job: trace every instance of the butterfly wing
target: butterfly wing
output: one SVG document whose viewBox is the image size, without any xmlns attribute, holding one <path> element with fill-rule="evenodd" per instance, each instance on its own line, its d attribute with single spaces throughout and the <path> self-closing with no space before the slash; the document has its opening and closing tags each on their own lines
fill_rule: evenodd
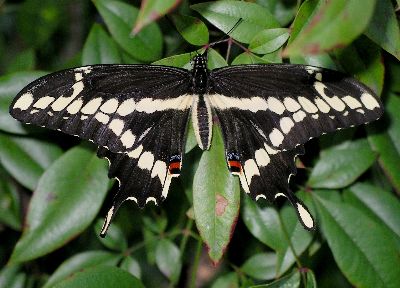
<svg viewBox="0 0 400 288">
<path fill-rule="evenodd" d="M 113 217 L 121 204 L 127 200 L 133 200 L 141 207 L 152 200 L 156 205 L 166 198 L 172 178 L 179 176 L 183 157 L 186 127 L 188 120 L 189 111 L 176 112 L 164 117 L 159 123 L 147 136 L 140 146 L 129 152 L 123 153 L 114 153 L 103 147 L 99 148 L 98 152 L 98 156 L 109 159 L 109 177 L 118 179 L 119 185 L 119 189 L 114 198 L 113 203 L 107 215 L 100 235 L 104 237 Z"/>
<path fill-rule="evenodd" d="M 244 124 L 255 127 L 265 140 L 269 146 L 281 150 L 290 150 L 314 137 L 339 129 L 367 123 L 380 117 L 382 113 L 382 106 L 380 101 L 369 88 L 352 78 L 348 77 L 337 71 L 309 66 L 286 64 L 273 64 L 269 65 L 248 65 L 227 67 L 212 71 L 210 75 L 210 102 L 215 110 L 224 111 L 228 110 L 236 117 L 245 117 Z"/>
<path fill-rule="evenodd" d="M 188 95 L 190 82 L 190 71 L 173 67 L 142 65 L 94 65 L 65 70 L 42 77 L 28 85 L 17 95 L 10 107 L 11 115 L 22 122 L 35 124 L 44 127 L 57 130 L 89 140 L 100 146 L 106 147 L 113 152 L 124 152 L 139 147 L 146 136 L 164 116 L 172 111 L 187 111 L 190 107 L 192 97 Z"/>
<path fill-rule="evenodd" d="M 296 174 L 295 157 L 304 153 L 303 145 L 299 145 L 292 150 L 284 151 L 279 151 L 269 146 L 254 126 L 248 126 L 246 117 L 237 117 L 228 111 L 215 110 L 222 129 L 225 146 L 226 156 L 228 167 L 232 174 L 239 176 L 242 188 L 249 196 L 255 200 L 262 198 L 273 203 L 278 196 L 285 196 L 296 209 L 300 221 L 306 229 L 311 230 L 315 228 L 315 223 L 307 208 L 293 193 L 289 188 L 289 180 L 292 175 Z"/>
</svg>

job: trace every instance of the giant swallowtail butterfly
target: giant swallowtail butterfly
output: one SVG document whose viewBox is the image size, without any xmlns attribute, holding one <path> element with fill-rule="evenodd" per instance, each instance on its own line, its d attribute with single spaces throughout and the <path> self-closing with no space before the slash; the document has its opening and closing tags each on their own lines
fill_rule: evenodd
<svg viewBox="0 0 400 288">
<path fill-rule="evenodd" d="M 255 200 L 262 198 L 272 202 L 277 196 L 285 196 L 295 208 L 301 222 L 306 229 L 314 229 L 315 223 L 307 208 L 288 188 L 289 177 L 296 172 L 294 158 L 303 152 L 303 144 L 311 138 L 335 130 L 374 121 L 382 115 L 382 105 L 376 95 L 365 85 L 336 71 L 304 65 L 280 64 L 265 65 L 261 64 L 232 66 L 211 70 L 207 70 L 207 56 L 203 54 L 194 57 L 192 71 L 173 67 L 150 65 L 96 65 L 64 70 L 47 75 L 29 84 L 16 97 L 10 107 L 10 115 L 25 123 L 30 123 L 57 130 L 89 140 L 99 146 L 98 155 L 109 160 L 109 176 L 118 179 L 119 190 L 107 215 L 100 235 L 104 236 L 116 211 L 125 200 L 133 200 L 141 207 L 152 201 L 157 204 L 166 199 L 172 178 L 179 177 L 184 157 L 184 146 L 189 117 L 191 117 L 198 145 L 202 149 L 209 149 L 212 135 L 213 119 L 217 119 L 222 131 L 227 166 L 231 173 L 238 176 L 244 191 Z"/>
</svg>

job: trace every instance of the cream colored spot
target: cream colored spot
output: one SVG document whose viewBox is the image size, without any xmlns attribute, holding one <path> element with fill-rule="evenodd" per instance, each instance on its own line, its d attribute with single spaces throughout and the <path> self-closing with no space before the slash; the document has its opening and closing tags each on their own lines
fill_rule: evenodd
<svg viewBox="0 0 400 288">
<path fill-rule="evenodd" d="M 138 203 L 137 198 L 132 196 L 130 197 L 129 197 L 125 200 L 130 200 L 136 202 L 134 203 Z"/>
<path fill-rule="evenodd" d="M 119 107 L 118 108 L 117 113 L 122 116 L 125 116 L 132 113 L 134 110 L 135 112 L 135 101 L 132 99 L 128 99 L 124 101 L 123 101 Z"/>
<path fill-rule="evenodd" d="M 25 93 L 17 100 L 13 107 L 13 109 L 27 110 L 33 102 L 34 101 L 33 96 L 31 93 Z"/>
<path fill-rule="evenodd" d="M 135 135 L 132 134 L 131 130 L 127 129 L 122 135 L 120 139 L 124 147 L 128 148 L 132 147 L 134 143 L 136 138 Z"/>
<path fill-rule="evenodd" d="M 356 111 L 362 114 L 365 114 L 365 111 L 362 109 L 357 109 Z"/>
<path fill-rule="evenodd" d="M 307 66 L 305 67 L 306 71 L 310 74 L 314 74 L 312 73 L 316 72 L 320 70 L 320 68 L 311 66 Z"/>
<path fill-rule="evenodd" d="M 263 167 L 267 166 L 270 162 L 270 158 L 266 150 L 261 148 L 255 152 L 255 159 L 259 167 Z"/>
<path fill-rule="evenodd" d="M 67 112 L 70 114 L 75 114 L 79 112 L 82 106 L 83 102 L 81 99 L 76 99 L 78 100 L 74 100 L 67 108 Z"/>
<path fill-rule="evenodd" d="M 314 86 L 316 90 L 327 103 L 334 109 L 338 111 L 343 111 L 345 108 L 346 107 L 343 101 L 340 100 L 337 96 L 329 97 L 325 94 L 325 89 L 327 88 L 323 83 L 316 81 L 314 84 Z"/>
<path fill-rule="evenodd" d="M 349 114 L 348 110 L 347 112 L 346 110 L 343 114 L 344 116 L 348 116 Z"/>
<path fill-rule="evenodd" d="M 77 82 L 82 80 L 83 78 L 82 73 L 75 73 L 75 81 L 77 81 Z"/>
<path fill-rule="evenodd" d="M 319 119 L 319 115 L 318 114 L 314 114 L 313 113 L 312 118 L 316 120 Z"/>
<path fill-rule="evenodd" d="M 261 97 L 241 98 L 230 97 L 218 94 L 212 94 L 206 96 L 209 100 L 212 107 L 220 110 L 236 108 L 242 110 L 249 110 L 252 112 L 262 111 L 266 111 L 268 108 L 267 102 Z"/>
<path fill-rule="evenodd" d="M 352 109 L 361 108 L 362 106 L 360 102 L 355 98 L 351 96 L 346 96 L 341 99 L 348 105 L 346 106 L 348 106 Z"/>
<path fill-rule="evenodd" d="M 248 184 L 250 185 L 252 177 L 256 175 L 260 176 L 260 173 L 256 163 L 253 159 L 250 159 L 246 161 L 244 165 L 244 170 L 247 181 Z"/>
<path fill-rule="evenodd" d="M 54 100 L 55 99 L 54 97 L 46 96 L 41 98 L 32 106 L 35 108 L 44 109 L 48 107 Z"/>
<path fill-rule="evenodd" d="M 171 175 L 167 175 L 167 176 L 164 183 L 162 192 L 162 196 L 165 198 L 167 197 L 169 189 L 171 183 L 172 177 Z"/>
<path fill-rule="evenodd" d="M 300 104 L 306 112 L 310 113 L 314 113 L 318 112 L 318 109 L 311 101 L 304 97 L 298 97 L 298 100 Z"/>
<path fill-rule="evenodd" d="M 157 160 L 154 165 L 152 170 L 151 177 L 153 178 L 157 176 L 159 177 L 161 183 L 162 183 L 166 180 L 165 179 L 167 172 L 167 166 L 165 162 L 158 160 Z"/>
<path fill-rule="evenodd" d="M 52 103 L 51 108 L 55 111 L 60 111 L 64 109 L 83 91 L 84 87 L 84 85 L 82 81 L 79 81 L 72 86 L 73 92 L 71 96 L 69 97 L 60 97 L 55 101 Z"/>
<path fill-rule="evenodd" d="M 283 197 L 287 198 L 285 194 L 281 193 L 276 193 L 274 197 L 276 199 L 278 197 Z"/>
<path fill-rule="evenodd" d="M 243 189 L 246 193 L 250 193 L 250 191 L 248 183 L 247 183 L 245 175 L 242 173 L 239 174 L 239 179 L 242 187 Z"/>
<path fill-rule="evenodd" d="M 291 118 L 287 117 L 283 117 L 280 121 L 280 126 L 283 133 L 288 134 L 290 130 L 294 127 L 294 123 Z"/>
<path fill-rule="evenodd" d="M 147 151 L 140 156 L 138 163 L 138 167 L 144 170 L 145 169 L 151 171 L 152 167 L 153 167 L 154 157 L 152 153 Z"/>
<path fill-rule="evenodd" d="M 124 122 L 122 120 L 118 119 L 114 119 L 110 122 L 109 127 L 113 132 L 114 134 L 118 136 L 122 133 L 124 126 Z"/>
<path fill-rule="evenodd" d="M 294 112 L 298 111 L 301 107 L 297 101 L 292 98 L 288 97 L 287 96 L 284 100 L 284 104 L 286 108 L 289 112 Z"/>
<path fill-rule="evenodd" d="M 277 146 L 281 145 L 284 139 L 284 138 L 283 134 L 277 129 L 275 127 L 269 135 L 270 140 L 273 145 L 277 147 Z"/>
<path fill-rule="evenodd" d="M 157 206 L 157 203 L 156 198 L 152 197 L 148 197 L 146 200 L 146 204 L 150 202 L 154 202 Z"/>
<path fill-rule="evenodd" d="M 267 101 L 267 104 L 270 110 L 275 113 L 281 115 L 285 110 L 285 106 L 282 104 L 283 103 L 276 98 L 274 97 L 269 97 Z"/>
<path fill-rule="evenodd" d="M 85 114 L 94 114 L 98 109 L 101 104 L 102 100 L 103 99 L 99 97 L 91 100 L 82 108 L 81 112 Z"/>
<path fill-rule="evenodd" d="M 157 111 L 163 111 L 171 109 L 177 109 L 184 110 L 190 107 L 191 106 L 191 102 L 190 101 L 186 101 L 188 97 L 192 98 L 191 96 L 187 95 L 183 95 L 181 96 L 170 99 L 163 99 L 143 98 L 138 103 L 137 101 L 135 110 L 139 112 L 153 113 Z M 183 102 L 187 103 L 187 105 L 185 106 L 181 105 L 182 103 Z"/>
<path fill-rule="evenodd" d="M 89 116 L 83 115 L 81 116 L 81 120 L 86 120 L 88 117 Z"/>
<path fill-rule="evenodd" d="M 110 118 L 109 116 L 103 113 L 99 112 L 97 114 L 96 112 L 95 119 L 96 119 L 100 122 L 104 124 L 107 124 L 109 122 Z"/>
<path fill-rule="evenodd" d="M 110 99 L 106 101 L 100 108 L 101 111 L 108 114 L 114 113 L 117 109 L 118 107 L 118 103 L 119 103 L 117 99 Z"/>
<path fill-rule="evenodd" d="M 320 72 L 316 73 L 315 78 L 316 80 L 321 81 L 322 81 L 322 73 L 318 73 Z"/>
<path fill-rule="evenodd" d="M 293 114 L 293 118 L 295 121 L 296 122 L 300 122 L 306 117 L 306 113 L 303 111 L 299 111 Z"/>
<path fill-rule="evenodd" d="M 143 150 L 143 146 L 141 145 L 135 149 L 132 152 L 131 150 L 128 154 L 127 153 L 128 157 L 136 159 L 139 158 L 139 157 L 141 154 Z"/>
<path fill-rule="evenodd" d="M 300 203 L 296 203 L 297 206 L 297 210 L 299 214 L 302 221 L 306 227 L 310 229 L 314 227 L 314 222 L 310 214 Z"/>
<path fill-rule="evenodd" d="M 330 106 L 324 101 L 320 98 L 318 97 L 315 98 L 315 103 L 319 110 L 324 113 L 328 113 L 330 110 Z"/>
<path fill-rule="evenodd" d="M 361 96 L 361 100 L 364 105 L 367 109 L 372 110 L 376 108 L 379 108 L 380 106 L 378 102 L 371 94 L 367 93 L 363 93 Z"/>
<path fill-rule="evenodd" d="M 273 155 L 279 153 L 279 151 L 275 149 L 274 149 L 265 143 L 264 144 L 265 149 L 269 155 Z"/>
</svg>

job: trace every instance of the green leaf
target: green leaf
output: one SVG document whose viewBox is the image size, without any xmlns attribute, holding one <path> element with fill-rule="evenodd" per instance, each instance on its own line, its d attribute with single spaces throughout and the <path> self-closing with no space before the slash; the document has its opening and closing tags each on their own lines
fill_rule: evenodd
<svg viewBox="0 0 400 288">
<path fill-rule="evenodd" d="M 28 139 L 30 138 L 12 137 L 0 133 L 0 162 L 7 171 L 21 184 L 32 191 L 36 189 L 39 179 L 47 168 L 58 158 L 62 155 L 62 150 L 54 144 L 38 140 Z"/>
<path fill-rule="evenodd" d="M 228 66 L 228 64 L 224 58 L 215 50 L 213 49 L 209 49 L 208 52 L 208 64 L 207 62 L 208 67 L 210 70 L 223 67 Z"/>
<path fill-rule="evenodd" d="M 117 43 L 128 53 L 135 58 L 144 61 L 154 61 L 160 57 L 162 48 L 162 35 L 158 26 L 154 23 L 150 24 L 132 38 L 130 35 L 131 28 L 137 17 L 139 12 L 137 8 L 119 1 L 101 0 L 93 0 L 94 3 L 97 9 L 103 18 L 111 34 Z"/>
<path fill-rule="evenodd" d="M 306 274 L 306 281 L 305 288 L 317 288 L 317 283 L 315 277 L 315 276 L 312 270 L 307 270 L 305 274 Z"/>
<path fill-rule="evenodd" d="M 287 26 L 292 20 L 296 14 L 297 10 L 297 5 L 298 1 L 296 0 L 286 0 L 282 1 L 278 0 L 256 0 L 256 4 L 257 3 L 267 8 L 274 16 L 281 25 L 282 26 Z"/>
<path fill-rule="evenodd" d="M 115 223 L 109 227 L 109 229 L 107 233 L 107 236 L 103 238 L 99 236 L 103 223 L 103 219 L 98 219 L 94 227 L 95 232 L 100 242 L 106 247 L 112 250 L 124 252 L 127 248 L 127 241 L 125 236 L 120 227 Z"/>
<path fill-rule="evenodd" d="M 56 288 L 74 288 L 78 287 L 97 288 L 104 288 L 115 287 L 116 283 L 119 288 L 142 288 L 146 287 L 136 278 L 129 273 L 119 268 L 115 267 L 99 266 L 91 268 L 82 270 L 74 274 L 70 277 L 66 279 L 54 286 Z"/>
<path fill-rule="evenodd" d="M 231 272 L 231 273 L 226 274 L 221 276 L 217 278 L 211 287 L 212 288 L 239 288 L 239 281 L 238 277 L 236 273 Z"/>
<path fill-rule="evenodd" d="M 41 177 L 29 207 L 23 234 L 15 247 L 10 262 L 24 262 L 47 254 L 62 246 L 84 230 L 94 219 L 100 208 L 107 190 L 108 182 L 105 162 L 97 158 L 94 153 L 82 147 L 75 147 L 67 152 L 50 166 Z"/>
<path fill-rule="evenodd" d="M 169 279 L 173 279 L 177 276 L 181 269 L 182 264 L 181 261 L 181 255 L 178 247 L 170 240 L 165 238 L 160 240 L 157 244 L 156 253 L 156 263 L 161 272 Z"/>
<path fill-rule="evenodd" d="M 192 53 L 184 53 L 186 54 L 181 54 L 168 57 L 158 60 L 152 63 L 152 64 L 159 65 L 170 66 L 182 68 L 187 65 L 190 61 L 193 55 L 196 55 Z"/>
<path fill-rule="evenodd" d="M 352 183 L 372 165 L 376 159 L 376 155 L 371 149 L 366 139 L 359 139 L 361 140 L 348 141 L 336 146 L 324 150 L 321 154 L 321 156 L 315 165 L 309 178 L 308 185 L 314 188 L 330 188 L 332 189 L 345 187 Z"/>
<path fill-rule="evenodd" d="M 0 168 L 0 223 L 7 225 L 17 231 L 21 230 L 21 218 L 20 214 L 21 208 L 20 197 L 16 186 L 3 171 L 2 172 Z"/>
<path fill-rule="evenodd" d="M 267 29 L 262 31 L 255 35 L 255 36 L 250 42 L 249 49 L 254 53 L 261 54 L 265 54 L 273 52 L 277 50 L 286 42 L 289 37 L 289 29 L 285 28 L 277 28 L 273 29 Z"/>
<path fill-rule="evenodd" d="M 266 60 L 260 57 L 249 52 L 243 52 L 243 53 L 238 55 L 232 62 L 231 64 L 234 65 L 253 64 L 266 64 L 271 63 Z"/>
<path fill-rule="evenodd" d="M 16 281 L 17 276 L 18 278 L 18 274 L 21 269 L 20 265 L 7 265 L 3 267 L 2 268 L 0 272 L 0 287 L 2 288 L 6 288 L 13 287 L 13 286 Z"/>
<path fill-rule="evenodd" d="M 258 253 L 260 254 L 255 254 L 248 259 L 246 261 L 242 266 L 241 271 L 254 278 L 262 280 L 269 280 L 275 277 L 277 257 L 275 253 Z"/>
<path fill-rule="evenodd" d="M 141 8 L 134 27 L 132 33 L 136 34 L 143 29 L 144 26 L 148 25 L 153 22 L 160 18 L 172 10 L 180 4 L 181 0 L 148 0 L 146 1 L 142 1 Z"/>
<path fill-rule="evenodd" d="M 271 283 L 267 284 L 258 285 L 249 287 L 250 288 L 295 288 L 300 287 L 300 273 L 296 271 L 279 279 Z"/>
<path fill-rule="evenodd" d="M 242 218 L 246 226 L 253 236 L 269 247 L 276 251 L 283 250 L 284 244 L 282 241 L 283 237 L 282 232 L 280 228 L 280 224 L 279 215 L 275 208 L 271 207 L 264 208 L 262 209 L 257 206 L 257 203 L 248 197 L 245 197 L 244 202 L 243 209 Z"/>
<path fill-rule="evenodd" d="M 400 33 L 399 24 L 391 0 L 380 0 L 376 2 L 375 9 L 371 20 L 368 27 L 364 33 L 372 40 L 385 50 L 400 60 Z"/>
<path fill-rule="evenodd" d="M 285 205 L 280 212 L 280 217 L 283 227 L 281 228 L 282 232 L 280 233 L 288 235 L 282 239 L 282 247 L 277 252 L 276 276 L 282 275 L 296 262 L 296 257 L 302 254 L 307 248 L 310 244 L 313 238 L 313 234 L 303 228 L 297 217 L 296 211 L 294 210 L 292 205 Z M 294 249 L 295 254 L 296 255 L 292 254 Z M 296 194 L 299 196 L 299 193 Z"/>
<path fill-rule="evenodd" d="M 208 43 L 209 39 L 209 34 L 207 26 L 199 19 L 194 17 L 178 14 L 174 14 L 176 15 L 172 15 L 172 19 L 178 31 L 186 41 L 193 45 L 204 45 Z"/>
<path fill-rule="evenodd" d="M 314 191 L 313 195 L 319 212 L 322 230 L 338 266 L 352 284 L 358 287 L 397 287 L 400 282 L 400 259 L 393 239 L 386 229 L 382 229 L 379 224 L 372 220 L 359 210 L 354 208 L 348 204 L 334 199 L 329 199 L 325 196 L 326 192 L 322 192 Z"/>
<path fill-rule="evenodd" d="M 288 45 L 283 54 L 290 56 L 312 54 L 317 54 L 347 45 L 361 34 L 367 26 L 374 12 L 375 0 L 367 0 L 363 1 L 355 0 L 337 0 L 333 1 L 323 1 L 317 12 L 313 13 L 313 17 L 292 42 Z"/>
<path fill-rule="evenodd" d="M 377 95 L 381 94 L 383 87 L 385 68 L 382 60 L 381 49 L 367 38 L 361 37 L 345 48 L 340 50 L 336 54 L 341 65 L 349 74 L 355 74 L 358 79 L 359 80 L 370 87 Z"/>
<path fill-rule="evenodd" d="M 380 223 L 380 228 L 385 226 L 397 237 L 397 241 L 400 241 L 400 224 L 398 220 L 400 217 L 400 204 L 397 198 L 390 193 L 370 184 L 358 183 L 348 188 L 344 196 L 352 196 L 351 198 L 347 197 L 345 202 L 351 203 L 353 206 L 362 207 L 364 211 L 368 210 L 370 218 L 373 218 L 375 221 Z"/>
<path fill-rule="evenodd" d="M 379 156 L 378 159 L 379 164 L 382 168 L 386 176 L 395 189 L 400 193 L 400 141 L 400 117 L 399 113 L 400 105 L 400 98 L 394 94 L 389 94 L 386 107 L 386 114 L 390 119 L 390 123 L 388 129 L 383 132 L 378 123 L 368 126 L 368 139 L 371 145 L 373 151 L 377 152 Z"/>
<path fill-rule="evenodd" d="M 139 264 L 137 260 L 130 256 L 128 256 L 124 258 L 119 267 L 127 271 L 139 279 L 141 278 L 141 269 Z"/>
<path fill-rule="evenodd" d="M 22 88 L 31 82 L 44 75 L 48 72 L 36 71 L 31 72 L 19 72 L 7 75 L 0 77 L 0 130 L 12 133 L 19 134 L 27 134 L 28 132 L 27 126 L 23 125 L 12 117 L 9 113 L 9 107 L 13 99 Z"/>
<path fill-rule="evenodd" d="M 82 270 L 91 267 L 100 266 L 115 266 L 122 256 L 104 251 L 87 251 L 75 255 L 69 258 L 62 263 L 49 278 L 43 288 L 48 288 L 53 286 L 61 281 Z"/>
<path fill-rule="evenodd" d="M 214 125 L 212 141 L 210 150 L 203 152 L 200 162 L 193 181 L 193 201 L 195 220 L 198 229 L 203 240 L 208 248 L 208 253 L 212 261 L 215 263 L 219 262 L 229 242 L 235 226 L 239 211 L 240 201 L 240 188 L 238 178 L 230 174 L 226 167 L 226 163 L 223 142 L 220 128 L 216 125 Z"/>
<path fill-rule="evenodd" d="M 117 45 L 112 38 L 108 36 L 108 35 L 99 24 L 94 24 L 92 27 L 88 37 L 83 48 L 82 57 L 82 65 L 103 64 L 118 64 L 122 62 L 121 56 Z"/>
<path fill-rule="evenodd" d="M 201 3 L 189 6 L 199 13 L 212 24 L 225 33 L 228 33 L 241 18 L 242 20 L 238 26 L 234 30 L 230 32 L 229 36 L 243 43 L 249 43 L 255 35 L 265 29 L 274 28 L 278 28 L 279 24 L 271 13 L 266 9 L 258 4 L 241 1 L 213 1 L 209 2 Z"/>
</svg>

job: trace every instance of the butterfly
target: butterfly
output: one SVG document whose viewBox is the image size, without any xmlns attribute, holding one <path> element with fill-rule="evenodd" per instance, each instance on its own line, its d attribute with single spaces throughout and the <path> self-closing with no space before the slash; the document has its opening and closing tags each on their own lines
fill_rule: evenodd
<svg viewBox="0 0 400 288">
<path fill-rule="evenodd" d="M 109 160 L 109 177 L 118 179 L 119 189 L 108 212 L 100 235 L 104 237 L 115 213 L 124 201 L 133 200 L 141 207 L 150 202 L 159 203 L 167 197 L 171 180 L 180 175 L 184 156 L 185 139 L 190 117 L 194 130 L 198 146 L 204 150 L 210 149 L 213 127 L 220 126 L 223 137 L 227 167 L 232 174 L 238 176 L 243 190 L 256 201 L 262 198 L 272 203 L 279 196 L 285 196 L 296 210 L 299 219 L 305 229 L 314 230 L 316 224 L 308 209 L 289 188 L 289 176 L 296 174 L 295 157 L 304 153 L 303 144 L 314 137 L 343 128 L 363 124 L 378 119 L 383 112 L 382 104 L 373 91 L 356 80 L 337 71 L 305 65 L 285 64 L 262 64 L 230 66 L 211 70 L 207 69 L 207 53 L 196 55 L 192 60 L 194 67 L 190 70 L 166 66 L 150 65 L 93 65 L 59 71 L 40 78 L 23 88 L 10 105 L 10 114 L 18 120 L 67 133 L 91 141 L 99 146 L 98 155 Z"/>
</svg>

